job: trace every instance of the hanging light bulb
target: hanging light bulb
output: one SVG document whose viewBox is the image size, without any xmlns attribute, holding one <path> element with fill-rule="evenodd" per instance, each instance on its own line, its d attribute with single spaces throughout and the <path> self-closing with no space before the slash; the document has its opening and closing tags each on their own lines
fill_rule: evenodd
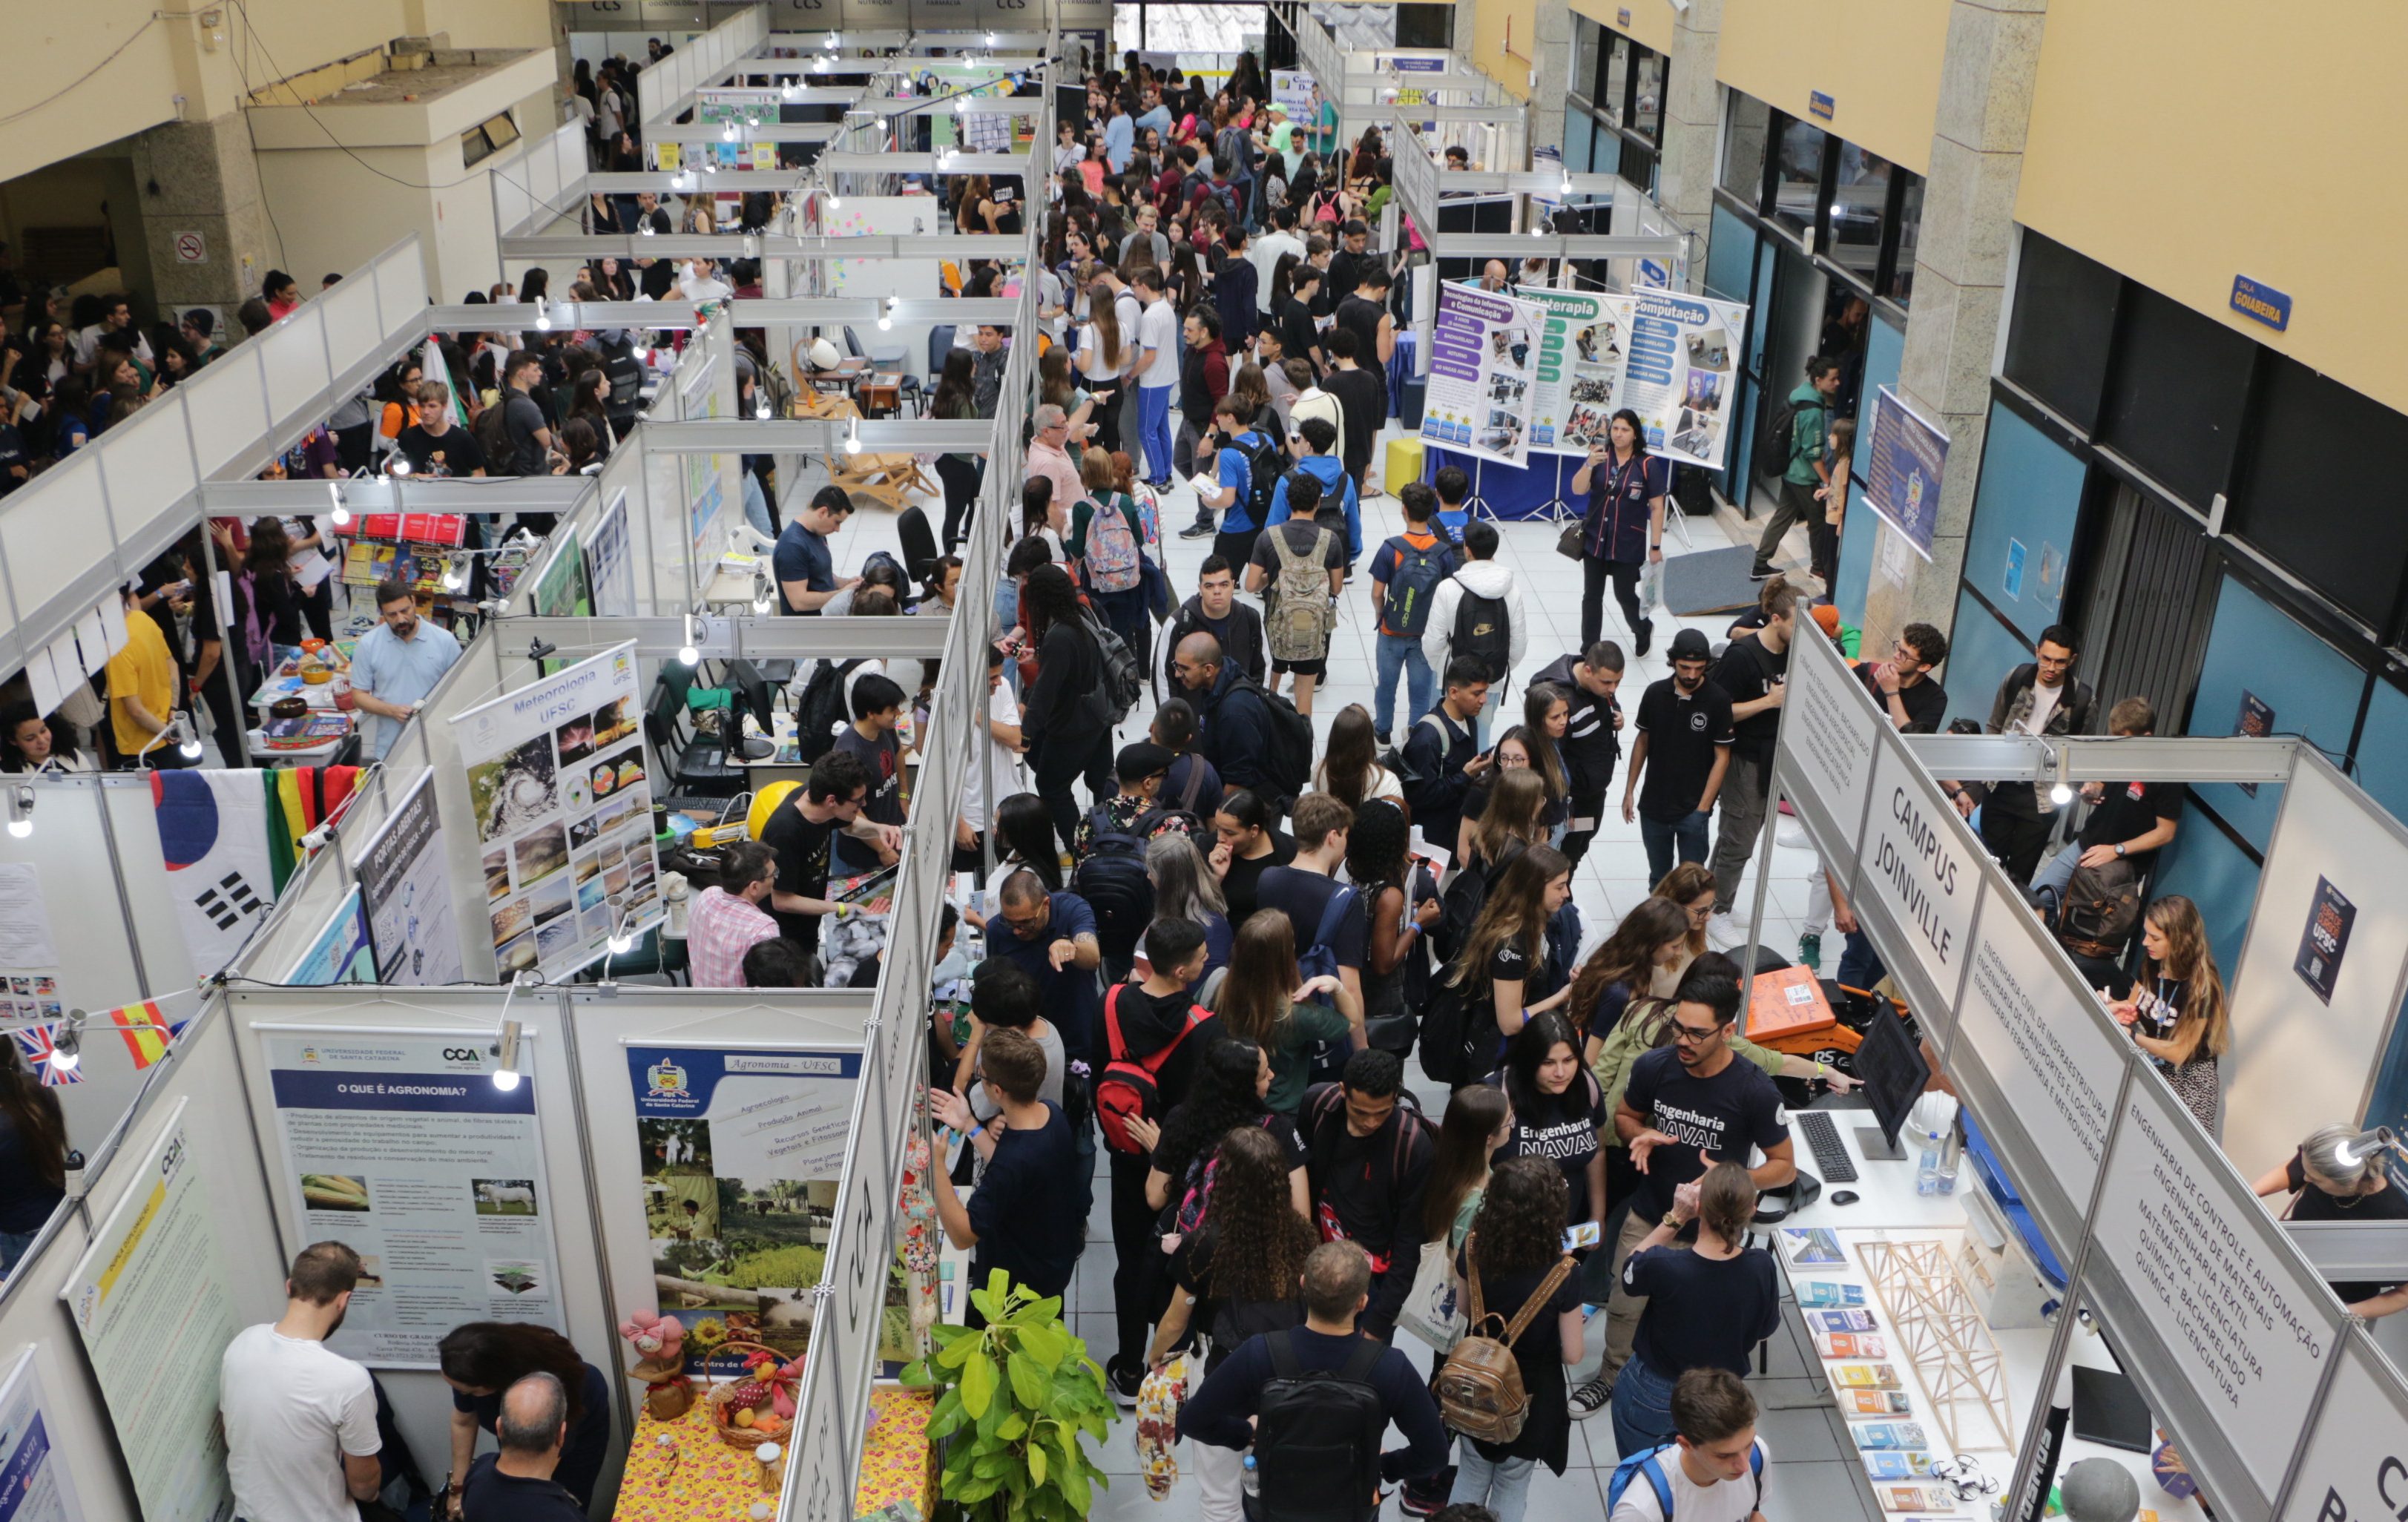
<svg viewBox="0 0 2408 1522">
<path fill-rule="evenodd" d="M 2051 802 L 2057 808 L 2068 807 L 2075 797 L 2070 775 L 2070 748 L 2061 746 L 2057 749 L 2056 779 L 2050 790 Z"/>
<path fill-rule="evenodd" d="M 13 838 L 23 839 L 30 837 L 34 827 L 32 814 L 35 804 L 34 790 L 28 785 L 20 785 L 10 789 L 7 797 L 7 834 Z"/>
<path fill-rule="evenodd" d="M 824 46 L 828 51 L 833 52 L 837 50 L 839 45 L 838 35 L 833 30 L 825 34 Z"/>
<path fill-rule="evenodd" d="M 396 477 L 405 477 L 410 474 L 412 467 L 408 455 L 396 450 L 390 464 L 390 472 Z"/>
<path fill-rule="evenodd" d="M 538 296 L 536 302 L 537 309 L 535 326 L 539 331 L 549 331 L 552 324 L 546 298 Z"/>
<path fill-rule="evenodd" d="M 984 34 L 984 44 L 989 49 L 996 48 L 997 42 L 996 36 L 992 30 Z"/>
<path fill-rule="evenodd" d="M 893 326 L 893 320 L 891 314 L 886 312 L 882 312 L 876 323 L 877 329 L 882 332 L 891 331 Z"/>
<path fill-rule="evenodd" d="M 351 515 L 344 501 L 339 482 L 330 480 L 328 483 L 332 504 L 329 515 L 332 523 L 338 527 L 350 524 Z"/>
<path fill-rule="evenodd" d="M 731 120 L 724 123 L 722 130 L 723 140 L 730 142 L 736 141 L 738 137 L 738 130 L 737 123 Z"/>
<path fill-rule="evenodd" d="M 641 338 L 638 338 L 631 346 L 630 353 L 633 359 L 640 365 L 647 362 L 651 349 Z"/>
<path fill-rule="evenodd" d="M 823 56 L 814 61 L 813 66 L 814 72 L 824 74 L 828 71 L 829 62 L 828 57 Z"/>
<path fill-rule="evenodd" d="M 455 554 L 448 557 L 441 578 L 441 583 L 447 591 L 456 592 L 464 588 L 467 580 L 466 556 Z"/>
<path fill-rule="evenodd" d="M 180 757 L 187 760 L 200 760 L 204 754 L 203 745 L 192 720 L 188 717 L 180 716 L 171 723 L 171 733 L 178 741 Z"/>
<path fill-rule="evenodd" d="M 842 203 L 841 198 L 831 186 L 828 193 L 827 203 L 830 209 L 840 209 Z"/>
<path fill-rule="evenodd" d="M 698 639 L 698 622 L 695 614 L 683 614 L 683 643 L 678 653 L 679 661 L 690 668 L 697 666 L 699 661 Z"/>
<path fill-rule="evenodd" d="M 784 99 L 792 101 L 798 97 L 801 86 L 798 77 L 783 79 L 781 86 L 781 93 Z"/>
<path fill-rule="evenodd" d="M 517 1070 L 520 1057 L 520 1048 L 523 1032 L 521 1023 L 516 1020 L 505 1018 L 501 1022 L 497 1040 L 492 1049 L 492 1054 L 496 1059 L 496 1067 L 493 1074 L 493 1083 L 496 1088 L 506 1093 L 513 1091 L 520 1085 L 522 1076 Z"/>
<path fill-rule="evenodd" d="M 79 1027 L 83 1011 L 70 1011 L 70 1020 L 54 1028 L 50 1067 L 58 1073 L 72 1073 L 79 1068 L 80 1059 L 80 1041 Z"/>
<path fill-rule="evenodd" d="M 850 455 L 857 455 L 861 451 L 862 446 L 859 432 L 859 420 L 856 416 L 850 423 L 844 448 L 845 452 Z"/>
<path fill-rule="evenodd" d="M 954 112 L 958 115 L 967 114 L 968 108 L 968 96 L 965 94 L 955 98 L 953 106 Z"/>
</svg>

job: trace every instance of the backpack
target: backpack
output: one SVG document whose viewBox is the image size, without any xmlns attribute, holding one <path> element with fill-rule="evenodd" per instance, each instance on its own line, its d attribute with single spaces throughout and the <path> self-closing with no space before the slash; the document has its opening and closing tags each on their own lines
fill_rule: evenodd
<svg viewBox="0 0 2408 1522">
<path fill-rule="evenodd" d="M 1475 1060 L 1465 1051 L 1471 1012 L 1469 990 L 1441 979 L 1429 992 L 1421 1011 L 1419 1038 L 1423 1071 L 1431 1082 L 1455 1088 L 1482 1075 L 1469 1072 Z"/>
<path fill-rule="evenodd" d="M 1754 460 L 1756 473 L 1761 477 L 1775 478 L 1785 474 L 1795 445 L 1796 427 L 1799 411 L 1799 405 L 1784 395 L 1771 409 L 1756 445 Z"/>
<path fill-rule="evenodd" d="M 1380 1396 L 1368 1379 L 1387 1348 L 1377 1340 L 1360 1335 L 1342 1370 L 1304 1371 L 1297 1357 L 1293 1331 L 1265 1338 L 1273 1369 L 1258 1398 L 1254 1452 L 1260 1488 L 1256 1500 L 1267 1522 L 1359 1522 L 1372 1512 L 1372 1499 L 1383 1486 L 1382 1447 L 1388 1418 Z"/>
<path fill-rule="evenodd" d="M 797 759 L 804 763 L 814 762 L 833 749 L 838 729 L 851 718 L 846 706 L 845 679 L 867 658 L 856 658 L 840 661 L 822 660 L 809 680 L 796 707 Z"/>
<path fill-rule="evenodd" d="M 1283 811 L 1299 796 L 1310 780 L 1315 741 L 1311 720 L 1297 711 L 1293 702 L 1284 696 L 1267 692 L 1249 678 L 1240 678 L 1244 684 L 1253 688 L 1265 706 L 1269 717 L 1269 751 L 1262 759 Z"/>
<path fill-rule="evenodd" d="M 2118 856 L 2099 867 L 2077 866 L 2061 897 L 2054 932 L 2064 946 L 2077 955 L 2113 961 L 2123 954 L 2141 912 L 2140 877 L 2128 860 Z"/>
<path fill-rule="evenodd" d="M 1443 963 L 1452 964 L 1467 943 L 1496 882 L 1526 847 L 1515 840 L 1498 861 L 1476 870 L 1458 870 L 1441 894 L 1441 919 L 1430 933 L 1433 948 Z"/>
<path fill-rule="evenodd" d="M 1510 633 L 1507 608 L 1503 599 L 1475 594 L 1466 584 L 1461 590 L 1450 647 L 1450 656 L 1470 655 L 1481 662 L 1490 682 L 1501 681 L 1511 669 Z"/>
<path fill-rule="evenodd" d="M 1426 548 L 1415 548 L 1400 536 L 1386 542 L 1398 556 L 1392 576 L 1386 582 L 1381 608 L 1382 631 L 1418 638 L 1426 631 L 1430 604 L 1439 584 L 1451 573 L 1452 553 L 1442 536 Z"/>
<path fill-rule="evenodd" d="M 1091 696 L 1108 721 L 1105 728 L 1115 727 L 1127 717 L 1145 689 L 1141 662 L 1118 634 L 1099 625 L 1092 611 L 1082 609 L 1081 624 L 1098 647 L 1101 679 Z"/>
<path fill-rule="evenodd" d="M 1143 837 L 1112 824 L 1101 806 L 1090 812 L 1091 837 L 1088 852 L 1073 872 L 1073 890 L 1087 901 L 1096 917 L 1099 944 L 1119 953 L 1133 948 L 1154 917 L 1154 894 L 1146 868 Z"/>
<path fill-rule="evenodd" d="M 1130 1119 L 1160 1120 L 1163 1112 L 1158 1084 L 1158 1073 L 1172 1054 L 1199 1025 L 1213 1016 L 1202 1006 L 1191 1006 L 1185 1024 L 1164 1047 L 1143 1059 L 1129 1057 L 1117 1015 L 1117 995 L 1129 984 L 1116 983 L 1107 992 L 1103 1006 L 1109 1061 L 1092 1086 L 1095 1109 L 1106 1147 L 1122 1154 L 1141 1155 L 1146 1151 L 1127 1130 Z"/>
<path fill-rule="evenodd" d="M 1215 1181 L 1216 1156 L 1192 1158 L 1185 1172 L 1187 1184 L 1177 1203 L 1165 1207 L 1157 1229 L 1161 1234 L 1184 1236 L 1197 1230 L 1207 1209 Z M 1272 1113 L 1259 1116 L 1258 1124 L 1267 1128 L 1281 1117 Z"/>
<path fill-rule="evenodd" d="M 1574 1261 L 1568 1253 L 1561 1257 L 1509 1322 L 1484 1307 L 1481 1276 L 1473 1255 L 1477 1232 L 1467 1238 L 1463 1254 L 1469 1270 L 1468 1331 L 1447 1357 L 1433 1384 L 1447 1428 L 1478 1441 L 1498 1444 L 1511 1443 L 1520 1437 L 1528 1414 L 1529 1400 L 1512 1347 L 1569 1275 Z"/>
<path fill-rule="evenodd" d="M 257 593 L 257 580 L 254 572 L 245 569 L 236 579 L 240 591 L 241 632 L 244 651 L 255 672 L 267 672 L 273 666 L 273 641 L 268 624 L 261 615 Z"/>
<path fill-rule="evenodd" d="M 1111 502 L 1098 501 L 1093 504 L 1094 510 L 1087 530 L 1084 559 L 1090 590 L 1112 595 L 1137 588 L 1141 578 L 1140 547 L 1128 516 Z"/>
<path fill-rule="evenodd" d="M 1606 1508 L 1609 1517 L 1632 1482 L 1643 1476 L 1655 1493 L 1663 1522 L 1673 1522 L 1673 1502 L 1670 1482 L 1664 1467 L 1667 1462 L 1678 1462 L 1678 1443 L 1667 1443 L 1620 1460 L 1614 1468 L 1607 1490 Z M 1761 1443 L 1751 1445 L 1750 1462 L 1756 1494 L 1750 1514 L 1760 1511 L 1764 1453 Z"/>
<path fill-rule="evenodd" d="M 1352 886 L 1341 886 L 1327 900 L 1310 944 L 1299 949 L 1297 960 L 1300 979 L 1307 982 L 1321 975 L 1338 976 L 1340 969 L 1334 938 L 1346 916 L 1352 913 L 1357 894 Z"/>
<path fill-rule="evenodd" d="M 1306 1118 L 1298 1135 L 1308 1151 L 1308 1169 L 1313 1156 L 1328 1156 L 1333 1149 L 1317 1146 L 1323 1128 L 1333 1121 L 1342 1126 L 1345 1120 L 1343 1084 L 1330 1081 L 1310 1088 L 1298 1113 Z M 1422 1111 L 1418 1098 L 1409 1088 L 1399 1086 L 1395 1113 L 1399 1119 L 1392 1152 L 1389 1185 L 1393 1187 L 1409 1161 L 1413 1142 L 1425 1136 L 1430 1141 L 1434 1157 L 1438 1131 Z M 1308 1191 L 1317 1197 L 1317 1184 Z M 1333 1240 L 1325 1232 L 1323 1240 Z"/>
<path fill-rule="evenodd" d="M 1317 527 L 1311 551 L 1300 553 L 1292 549 L 1283 524 L 1267 531 L 1278 568 L 1267 595 L 1265 623 L 1268 650 L 1272 659 L 1287 664 L 1326 659 L 1337 616 L 1328 593 L 1328 573 L 1325 559 L 1331 531 Z"/>
<path fill-rule="evenodd" d="M 1231 444 L 1246 460 L 1249 467 L 1249 481 L 1246 501 L 1248 514 L 1258 527 L 1267 523 L 1283 466 L 1278 448 L 1266 437 L 1257 435 L 1258 443 L 1251 449 L 1241 441 L 1232 439 Z"/>
</svg>

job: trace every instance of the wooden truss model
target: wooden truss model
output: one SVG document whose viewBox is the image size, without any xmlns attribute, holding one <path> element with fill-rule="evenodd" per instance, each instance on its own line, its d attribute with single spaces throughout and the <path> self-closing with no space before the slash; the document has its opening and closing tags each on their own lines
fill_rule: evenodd
<svg viewBox="0 0 2408 1522">
<path fill-rule="evenodd" d="M 2013 1451 L 2018 1441 L 2011 1423 L 2007 1384 L 1998 1350 L 1979 1312 L 1952 1266 L 1945 1243 L 1939 1241 L 1864 1240 L 1856 1243 L 1888 1318 L 1892 1354 L 1911 1360 L 1930 1403 L 1929 1419 L 1936 1423 L 1950 1451 L 1994 1444 L 1967 1441 L 1969 1414 L 1985 1414 L 1999 1437 L 1996 1445 Z"/>
<path fill-rule="evenodd" d="M 832 482 L 857 499 L 866 498 L 896 512 L 908 504 L 908 494 L 939 495 L 942 487 L 924 473 L 912 452 L 864 452 L 853 454 L 831 452 L 821 457 Z M 795 417 L 841 421 L 861 417 L 860 409 L 850 397 L 813 390 L 798 395 L 794 405 Z"/>
</svg>

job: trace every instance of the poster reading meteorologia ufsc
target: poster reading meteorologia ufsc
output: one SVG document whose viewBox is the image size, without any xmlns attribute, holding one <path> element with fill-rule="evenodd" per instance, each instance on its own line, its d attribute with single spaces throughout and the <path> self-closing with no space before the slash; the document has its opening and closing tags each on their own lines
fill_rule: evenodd
<svg viewBox="0 0 2408 1522">
<path fill-rule="evenodd" d="M 438 1340 L 466 1320 L 529 1321 L 565 1328 L 533 1082 L 497 1087 L 488 1036 L 460 1030 L 371 1034 L 329 1030 L 265 1037 L 281 1149 L 280 1185 L 304 1241 L 340 1240 L 361 1255 L 364 1273 L 332 1350 L 382 1367 L 435 1368 Z"/>
<path fill-rule="evenodd" d="M 651 792 L 640 729 L 637 664 L 632 640 L 578 663 L 460 716 L 453 725 L 479 832 L 490 929 L 500 980 L 532 969 L 554 983 L 604 955 L 615 916 L 624 910 L 631 935 L 661 918 Z"/>
<path fill-rule="evenodd" d="M 1718 470 L 1725 465 L 1734 357 L 1746 307 L 1663 290 L 1620 294 L 1521 287 L 1514 294 L 1545 312 L 1536 365 L 1531 448 L 1553 453 L 1584 454 L 1592 444 L 1606 444 L 1612 412 L 1627 407 L 1641 417 L 1647 452 L 1683 463 Z"/>
<path fill-rule="evenodd" d="M 1420 436 L 1426 442 L 1515 467 L 1524 465 L 1530 443 L 1535 394 L 1529 366 L 1537 358 L 1544 311 L 1529 301 L 1458 284 L 1443 284 L 1439 289 L 1428 380 Z"/>
</svg>

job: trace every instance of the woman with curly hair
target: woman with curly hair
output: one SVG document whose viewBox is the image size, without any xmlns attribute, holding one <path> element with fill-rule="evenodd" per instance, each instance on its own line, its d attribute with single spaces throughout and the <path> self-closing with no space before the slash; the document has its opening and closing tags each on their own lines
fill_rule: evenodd
<svg viewBox="0 0 2408 1522">
<path fill-rule="evenodd" d="M 1485 1505 L 1499 1522 L 1522 1522 L 1528 1486 L 1540 1461 L 1560 1476 L 1568 1461 L 1570 1423 L 1564 1374 L 1565 1363 L 1580 1361 L 1584 1348 L 1582 1298 L 1572 1273 L 1560 1276 L 1512 1346 L 1529 1405 L 1523 1428 L 1514 1441 L 1501 1445 L 1469 1440 L 1461 1448 L 1450 1505 Z M 1497 1163 L 1456 1265 L 1467 1285 L 1474 1284 L 1489 1335 L 1501 1335 L 1501 1329 L 1569 1259 L 1560 1249 L 1567 1194 L 1561 1172 L 1543 1157 L 1513 1157 Z"/>
<path fill-rule="evenodd" d="M 1207 1166 L 1223 1138 L 1237 1128 L 1262 1128 L 1280 1144 L 1288 1171 L 1291 1206 L 1301 1219 L 1310 1213 L 1304 1151 L 1291 1118 L 1275 1113 L 1264 1102 L 1272 1080 L 1268 1055 L 1253 1041 L 1225 1036 L 1207 1048 L 1188 1097 L 1172 1109 L 1151 1137 L 1151 1166 L 1146 1184 L 1147 1202 L 1159 1211 L 1181 1203 L 1203 1180 Z"/>
<path fill-rule="evenodd" d="M 1239 1346 L 1256 1333 L 1286 1331 L 1303 1321 L 1299 1289 L 1305 1257 L 1317 1244 L 1317 1232 L 1293 1207 L 1284 1175 L 1286 1158 L 1278 1141 L 1259 1127 L 1239 1126 L 1224 1135 L 1215 1151 L 1211 1187 L 1199 1226 L 1181 1238 L 1168 1267 L 1177 1289 L 1158 1325 L 1148 1354 L 1148 1367 L 1158 1369 L 1192 1329 L 1211 1340 L 1205 1372 L 1219 1368 Z M 1240 1455 L 1234 1449 L 1210 1449 L 1213 1458 L 1226 1458 L 1226 1476 L 1216 1462 L 1202 1474 L 1206 1516 L 1237 1517 Z"/>
<path fill-rule="evenodd" d="M 439 1369 L 453 1393 L 451 1429 L 452 1474 L 467 1476 L 479 1429 L 494 1433 L 506 1390 L 520 1378 L 534 1372 L 549 1372 L 560 1381 L 567 1399 L 567 1431 L 553 1479 L 584 1506 L 590 1503 L 609 1443 L 609 1385 L 599 1370 L 582 1360 L 567 1339 L 551 1328 L 529 1323 L 485 1321 L 455 1326 L 438 1343 Z"/>
</svg>

